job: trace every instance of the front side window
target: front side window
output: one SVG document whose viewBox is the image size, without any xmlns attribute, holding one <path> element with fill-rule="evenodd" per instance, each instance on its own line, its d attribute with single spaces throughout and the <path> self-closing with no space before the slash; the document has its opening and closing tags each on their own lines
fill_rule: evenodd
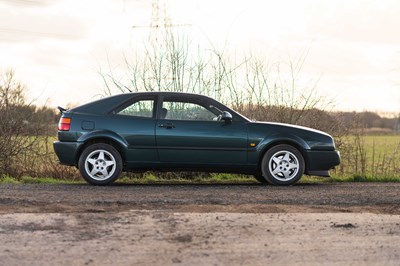
<svg viewBox="0 0 400 266">
<path fill-rule="evenodd" d="M 194 103 L 174 101 L 163 101 L 163 107 L 162 112 L 166 114 L 161 116 L 166 119 L 177 120 L 182 120 L 203 121 L 210 121 L 217 120 L 219 114 L 215 114 L 201 105 Z"/>
<path fill-rule="evenodd" d="M 145 117 L 149 118 L 153 117 L 153 113 L 154 101 L 153 99 L 148 99 L 144 100 L 139 100 L 134 102 L 128 106 L 117 112 L 117 114 L 122 115 L 140 117 Z"/>
</svg>

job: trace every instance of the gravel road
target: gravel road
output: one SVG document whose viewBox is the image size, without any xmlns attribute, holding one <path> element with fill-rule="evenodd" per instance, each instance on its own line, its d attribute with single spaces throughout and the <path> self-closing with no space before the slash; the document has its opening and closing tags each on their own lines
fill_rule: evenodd
<svg viewBox="0 0 400 266">
<path fill-rule="evenodd" d="M 20 185 L 0 184 L 0 265 L 9 265 L 158 265 L 319 265 L 323 263 L 329 265 L 400 265 L 400 183 L 347 183 L 342 184 L 300 184 L 288 187 L 263 186 L 258 184 L 206 185 L 127 185 L 121 184 L 105 187 L 98 187 L 86 185 Z"/>
<path fill-rule="evenodd" d="M 207 212 L 214 211 L 251 213 L 292 212 L 367 212 L 391 214 L 400 214 L 400 183 L 345 183 L 341 184 L 300 184 L 293 186 L 285 187 L 265 186 L 256 184 L 184 185 L 128 185 L 120 184 L 112 186 L 100 187 L 85 185 L 49 185 L 39 184 L 19 185 L 6 184 L 0 185 L 0 213 L 19 212 L 86 212 L 119 211 L 135 209 L 149 209 L 194 212 Z"/>
</svg>

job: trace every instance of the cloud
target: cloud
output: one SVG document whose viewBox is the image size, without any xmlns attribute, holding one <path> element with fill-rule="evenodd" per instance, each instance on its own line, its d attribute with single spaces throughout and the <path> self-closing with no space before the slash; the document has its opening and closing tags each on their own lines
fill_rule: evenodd
<svg viewBox="0 0 400 266">
<path fill-rule="evenodd" d="M 27 9 L 13 4 L 4 7 L 0 19 L 0 42 L 30 42 L 45 39 L 77 40 L 83 38 L 87 31 L 85 24 L 82 20 L 71 15 L 63 14 L 61 15 L 50 8 Z"/>
<path fill-rule="evenodd" d="M 400 1 L 343 1 L 337 0 L 335 1 L 325 1 L 319 2 L 313 5 L 314 9 L 308 10 L 308 26 L 311 34 L 316 34 L 330 39 L 334 39 L 346 42 L 378 44 L 385 44 L 400 45 L 400 35 L 396 33 L 400 26 L 400 21 L 398 11 L 400 8 Z"/>
<path fill-rule="evenodd" d="M 52 0 L 3 0 L 3 3 L 7 5 L 16 7 L 33 8 L 42 7 L 50 5 L 54 3 L 56 1 Z"/>
</svg>

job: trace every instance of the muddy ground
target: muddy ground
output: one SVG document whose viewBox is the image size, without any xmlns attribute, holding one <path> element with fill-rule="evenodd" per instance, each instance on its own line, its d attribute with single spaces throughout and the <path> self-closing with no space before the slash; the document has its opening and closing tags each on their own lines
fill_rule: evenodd
<svg viewBox="0 0 400 266">
<path fill-rule="evenodd" d="M 400 265 L 400 183 L 347 183 L 343 184 L 301 184 L 289 187 L 274 187 L 255 184 L 207 185 L 120 185 L 105 187 L 97 187 L 86 185 L 0 185 L 0 265 L 170 265 L 321 265 Z"/>
</svg>

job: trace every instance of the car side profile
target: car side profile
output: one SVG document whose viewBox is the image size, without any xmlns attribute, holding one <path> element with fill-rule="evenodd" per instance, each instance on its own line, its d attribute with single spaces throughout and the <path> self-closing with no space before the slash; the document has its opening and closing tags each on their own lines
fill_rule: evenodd
<svg viewBox="0 0 400 266">
<path fill-rule="evenodd" d="M 106 185 L 115 181 L 123 171 L 199 171 L 253 174 L 258 181 L 275 185 L 290 185 L 296 183 L 303 174 L 321 176 L 329 176 L 329 170 L 340 164 L 340 155 L 331 136 L 318 130 L 287 124 L 260 122 L 254 122 L 215 100 L 206 96 L 194 94 L 166 92 L 141 92 L 122 94 L 105 98 L 68 110 L 59 108 L 62 113 L 58 127 L 58 141 L 54 141 L 54 149 L 61 164 L 78 167 L 83 178 L 89 183 L 95 185 Z"/>
</svg>

